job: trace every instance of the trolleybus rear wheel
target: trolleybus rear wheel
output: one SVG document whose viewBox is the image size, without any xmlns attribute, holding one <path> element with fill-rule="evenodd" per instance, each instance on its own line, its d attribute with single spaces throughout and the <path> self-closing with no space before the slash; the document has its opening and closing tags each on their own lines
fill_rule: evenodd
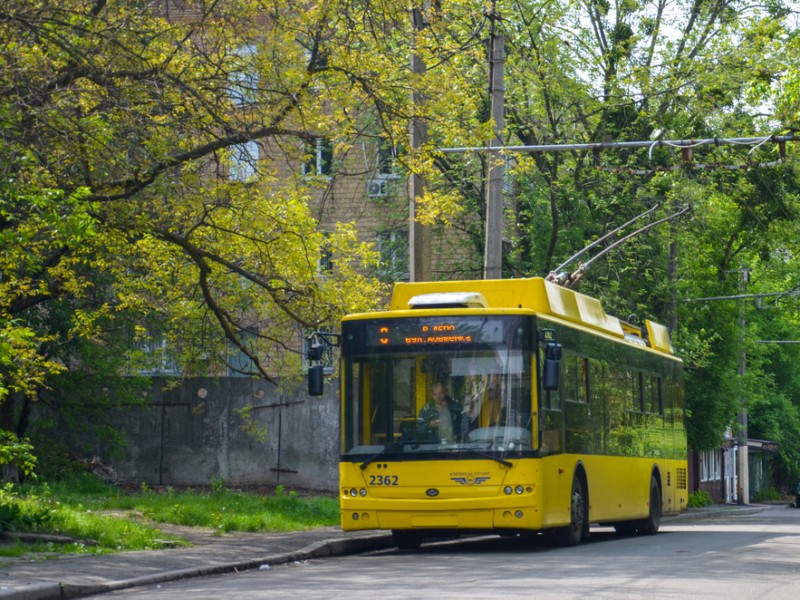
<svg viewBox="0 0 800 600">
<path fill-rule="evenodd" d="M 580 543 L 584 536 L 587 528 L 587 515 L 585 495 L 581 479 L 576 475 L 573 480 L 570 507 L 570 524 L 564 527 L 558 528 L 555 532 L 555 539 L 558 544 L 564 546 L 574 546 Z"/>
<path fill-rule="evenodd" d="M 662 513 L 662 507 L 661 492 L 655 474 L 650 480 L 649 513 L 647 518 L 637 520 L 620 522 L 614 524 L 615 530 L 621 535 L 631 535 L 635 533 L 642 535 L 655 535 L 659 530 Z"/>
<path fill-rule="evenodd" d="M 422 535 L 419 531 L 399 530 L 392 530 L 393 541 L 398 548 L 402 550 L 415 550 L 420 547 L 422 540 Z"/>
<path fill-rule="evenodd" d="M 649 516 L 643 523 L 640 532 L 646 534 L 654 535 L 658 532 L 660 525 L 662 513 L 662 505 L 661 492 L 656 477 L 652 475 L 650 485 L 650 499 Z"/>
</svg>

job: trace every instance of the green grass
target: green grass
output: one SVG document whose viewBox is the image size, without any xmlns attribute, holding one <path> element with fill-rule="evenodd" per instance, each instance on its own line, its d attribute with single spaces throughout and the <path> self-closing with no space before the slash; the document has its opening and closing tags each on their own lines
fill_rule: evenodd
<svg viewBox="0 0 800 600">
<path fill-rule="evenodd" d="M 769 487 L 765 489 L 754 493 L 752 500 L 755 502 L 775 502 L 782 501 L 783 497 L 779 491 L 773 487 Z"/>
<path fill-rule="evenodd" d="M 165 524 L 211 528 L 221 533 L 235 531 L 258 532 L 281 532 L 303 530 L 338 524 L 339 518 L 338 501 L 330 497 L 302 497 L 279 487 L 273 495 L 265 496 L 228 490 L 217 482 L 212 482 L 211 492 L 177 492 L 171 489 L 158 493 L 144 486 L 131 493 L 104 483 L 88 475 L 81 475 L 68 480 L 6 489 L 0 494 L 0 509 L 6 508 L 7 519 L 0 522 L 0 529 L 70 536 L 78 541 L 74 544 L 48 545 L 43 550 L 61 552 L 103 552 L 150 549 L 181 543 L 179 538 L 165 534 L 160 528 Z M 0 548 L 0 555 L 15 555 L 19 550 L 12 545 Z"/>
</svg>

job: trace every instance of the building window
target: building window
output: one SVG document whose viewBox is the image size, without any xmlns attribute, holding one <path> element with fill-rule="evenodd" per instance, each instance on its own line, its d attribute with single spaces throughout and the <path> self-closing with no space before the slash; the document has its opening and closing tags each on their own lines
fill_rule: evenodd
<svg viewBox="0 0 800 600">
<path fill-rule="evenodd" d="M 385 282 L 404 281 L 409 280 L 409 249 L 408 234 L 404 231 L 388 230 L 377 233 L 377 244 L 380 255 L 380 264 L 378 270 L 378 278 Z"/>
<path fill-rule="evenodd" d="M 256 178 L 258 173 L 258 164 L 259 150 L 257 142 L 253 141 L 242 144 L 238 144 L 231 147 L 229 175 L 229 180 L 234 181 L 249 182 Z"/>
<path fill-rule="evenodd" d="M 251 376 L 257 373 L 256 365 L 250 357 L 238 347 L 229 343 L 227 362 L 227 375 L 230 377 L 246 377 Z M 242 331 L 239 338 L 242 343 L 248 350 L 251 354 L 256 355 L 256 350 L 257 333 L 254 329 L 248 331 Z"/>
<path fill-rule="evenodd" d="M 376 149 L 376 172 L 379 177 L 390 177 L 394 175 L 394 171 L 396 156 L 396 147 L 390 144 L 390 140 L 382 139 Z"/>
<path fill-rule="evenodd" d="M 720 450 L 716 449 L 714 450 L 704 451 L 700 453 L 700 478 L 702 482 L 719 480 L 721 476 L 720 469 Z"/>
<path fill-rule="evenodd" d="M 136 350 L 139 352 L 142 360 L 142 366 L 135 371 L 141 375 L 181 375 L 181 369 L 173 354 L 168 347 L 166 339 L 158 339 L 140 340 L 135 343 Z"/>
<path fill-rule="evenodd" d="M 328 176 L 332 175 L 333 154 L 333 146 L 329 140 L 321 138 L 316 138 L 307 145 L 305 151 L 306 159 L 302 167 L 302 171 L 303 175 L 310 176 L 319 175 Z"/>
<path fill-rule="evenodd" d="M 253 60 L 257 53 L 257 48 L 253 43 L 239 47 L 233 54 L 234 58 L 234 68 L 230 75 L 230 83 L 229 92 L 231 100 L 237 105 L 241 107 L 249 106 L 254 104 L 257 97 L 257 93 L 259 82 L 258 74 L 255 69 L 255 61 Z"/>
<path fill-rule="evenodd" d="M 318 273 L 322 275 L 323 274 L 332 273 L 334 266 L 333 253 L 330 247 L 326 243 L 320 250 L 320 255 L 318 261 Z"/>
</svg>

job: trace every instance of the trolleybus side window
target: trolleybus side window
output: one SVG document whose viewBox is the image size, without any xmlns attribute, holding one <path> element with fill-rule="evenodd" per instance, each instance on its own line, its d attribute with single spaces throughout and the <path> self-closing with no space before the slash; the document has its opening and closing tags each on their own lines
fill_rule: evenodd
<svg viewBox="0 0 800 600">
<path fill-rule="evenodd" d="M 570 353 L 565 352 L 562 359 L 563 371 L 564 412 L 565 426 L 565 448 L 567 452 L 589 453 L 594 452 L 594 442 L 588 398 L 587 377 L 587 359 Z"/>
<path fill-rule="evenodd" d="M 664 411 L 663 406 L 661 384 L 661 378 L 656 375 L 650 374 L 644 374 L 644 383 L 643 387 L 644 399 L 644 411 L 653 414 L 658 414 L 663 415 Z"/>
<path fill-rule="evenodd" d="M 563 369 L 563 382 L 564 398 L 568 402 L 588 403 L 587 376 L 587 359 L 576 355 L 565 352 L 562 359 Z"/>
</svg>

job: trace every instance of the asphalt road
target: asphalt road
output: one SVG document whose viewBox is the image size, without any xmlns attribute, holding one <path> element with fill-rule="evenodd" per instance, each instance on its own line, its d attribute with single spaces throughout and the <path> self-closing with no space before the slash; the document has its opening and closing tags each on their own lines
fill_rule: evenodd
<svg viewBox="0 0 800 600">
<path fill-rule="evenodd" d="M 382 600 L 417 598 L 703 598 L 793 600 L 800 597 L 800 510 L 784 507 L 762 512 L 695 522 L 675 522 L 665 526 L 656 537 L 620 537 L 608 528 L 593 528 L 590 541 L 574 548 L 552 548 L 539 539 L 533 541 L 492 537 L 424 545 L 418 552 L 383 551 L 346 557 L 321 559 L 224 576 L 187 580 L 107 594 L 101 598 L 213 599 L 293 599 L 336 598 Z"/>
</svg>

